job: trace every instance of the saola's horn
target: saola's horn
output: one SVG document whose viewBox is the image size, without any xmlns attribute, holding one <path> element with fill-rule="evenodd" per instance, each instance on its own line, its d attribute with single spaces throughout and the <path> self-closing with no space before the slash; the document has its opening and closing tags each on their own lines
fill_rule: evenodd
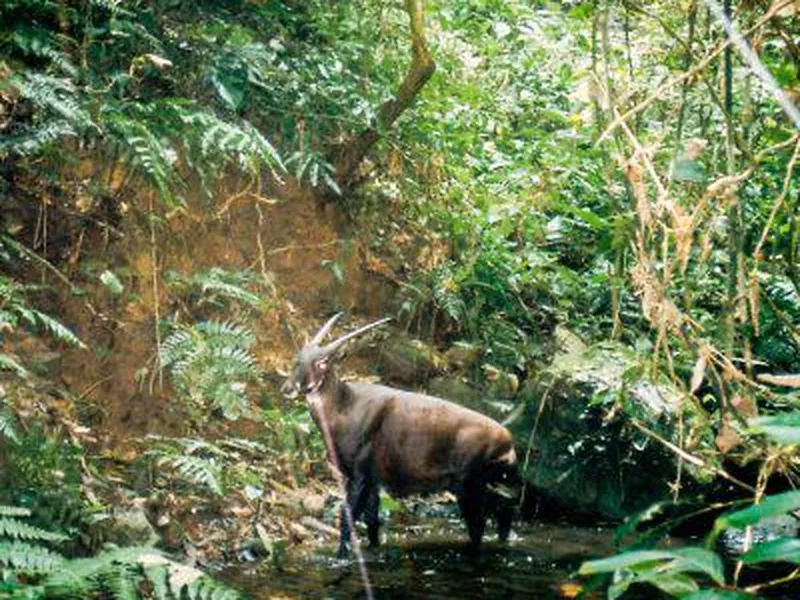
<svg viewBox="0 0 800 600">
<path fill-rule="evenodd" d="M 345 342 L 369 330 L 379 326 L 391 320 L 391 318 L 387 317 L 367 325 L 347 334 L 331 343 L 325 347 L 326 353 L 331 354 L 340 348 Z"/>
<path fill-rule="evenodd" d="M 327 321 L 314 337 L 307 345 L 319 345 L 320 343 L 328 333 L 337 320 L 341 317 L 342 313 L 340 311 Z"/>
</svg>

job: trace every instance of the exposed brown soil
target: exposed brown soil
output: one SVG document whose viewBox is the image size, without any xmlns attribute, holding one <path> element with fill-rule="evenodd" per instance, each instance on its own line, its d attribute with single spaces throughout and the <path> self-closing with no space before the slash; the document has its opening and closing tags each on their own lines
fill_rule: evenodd
<svg viewBox="0 0 800 600">
<path fill-rule="evenodd" d="M 321 204 L 312 194 L 287 183 L 271 195 L 258 198 L 225 190 L 213 203 L 189 203 L 186 208 L 164 214 L 158 202 L 153 203 L 160 218 L 155 229 L 158 276 L 158 306 L 161 317 L 176 309 L 168 296 L 165 275 L 172 270 L 188 274 L 215 267 L 237 270 L 248 269 L 266 276 L 271 288 L 270 307 L 254 326 L 258 341 L 255 352 L 266 373 L 263 394 L 277 398 L 277 385 L 287 369 L 299 343 L 331 313 L 343 309 L 359 320 L 384 315 L 395 290 L 385 277 L 364 268 L 365 246 L 340 219 L 334 206 Z M 61 317 L 91 349 L 65 349 L 60 364 L 60 381 L 89 407 L 103 439 L 111 444 L 148 433 L 175 435 L 185 431 L 185 416 L 170 401 L 169 382 L 155 376 L 155 297 L 150 220 L 145 209 L 148 203 L 139 199 L 118 224 L 119 235 L 111 236 L 103 229 L 88 229 L 67 241 L 73 247 L 62 252 L 73 257 L 67 267 L 70 277 L 85 290 L 86 296 L 74 296 L 61 287 L 56 303 Z M 123 301 L 112 298 L 96 276 L 107 268 L 118 274 L 126 289 Z M 242 423 L 235 426 L 243 434 L 252 433 L 256 424 Z M 341 267 L 341 280 L 334 275 L 333 263 Z"/>
</svg>

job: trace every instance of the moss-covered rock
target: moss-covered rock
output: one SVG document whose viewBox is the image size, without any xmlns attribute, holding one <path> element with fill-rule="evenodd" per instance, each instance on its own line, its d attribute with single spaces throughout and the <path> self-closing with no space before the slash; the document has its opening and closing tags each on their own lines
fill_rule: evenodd
<svg viewBox="0 0 800 600">
<path fill-rule="evenodd" d="M 675 445 L 679 445 L 678 416 L 682 400 L 680 391 L 666 381 L 653 382 L 644 377 L 635 353 L 620 345 L 608 344 L 587 348 L 572 344 L 570 350 L 558 355 L 549 369 L 525 385 L 519 396 L 526 402 L 525 414 L 512 425 L 519 444 L 533 450 L 524 475 L 531 486 L 568 510 L 615 520 L 669 496 L 678 468 L 678 458 L 673 452 L 632 424 L 634 420 Z M 713 440 L 701 416 L 685 415 L 683 439 L 711 445 Z M 690 485 L 709 480 L 709 475 L 684 462 L 682 466 L 682 485 Z"/>
</svg>

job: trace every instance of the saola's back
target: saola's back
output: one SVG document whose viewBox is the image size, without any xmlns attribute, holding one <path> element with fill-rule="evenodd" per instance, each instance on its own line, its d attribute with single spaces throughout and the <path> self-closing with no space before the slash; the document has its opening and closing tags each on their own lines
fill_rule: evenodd
<svg viewBox="0 0 800 600">
<path fill-rule="evenodd" d="M 495 421 L 477 412 L 436 397 L 408 392 L 376 384 L 353 383 L 349 385 L 353 397 L 373 406 L 362 414 L 371 418 L 360 423 L 359 431 L 370 431 L 368 437 L 357 434 L 363 443 L 372 444 L 368 454 L 372 461 L 377 477 L 385 487 L 395 495 L 432 492 L 446 489 L 458 494 L 466 479 L 478 472 L 496 466 L 498 471 L 515 466 L 516 459 L 511 434 Z M 359 407 L 352 406 L 353 413 L 360 413 Z"/>
</svg>

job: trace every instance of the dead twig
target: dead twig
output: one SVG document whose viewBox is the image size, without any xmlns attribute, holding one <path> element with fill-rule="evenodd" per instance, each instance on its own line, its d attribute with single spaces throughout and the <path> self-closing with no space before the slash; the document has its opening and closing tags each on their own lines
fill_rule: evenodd
<svg viewBox="0 0 800 600">
<path fill-rule="evenodd" d="M 757 492 L 756 488 L 738 479 L 723 469 L 709 464 L 700 458 L 685 451 L 646 427 L 635 419 L 629 420 L 633 426 L 646 435 L 660 443 L 685 461 L 699 468 L 709 471 L 754 494 Z"/>
</svg>

